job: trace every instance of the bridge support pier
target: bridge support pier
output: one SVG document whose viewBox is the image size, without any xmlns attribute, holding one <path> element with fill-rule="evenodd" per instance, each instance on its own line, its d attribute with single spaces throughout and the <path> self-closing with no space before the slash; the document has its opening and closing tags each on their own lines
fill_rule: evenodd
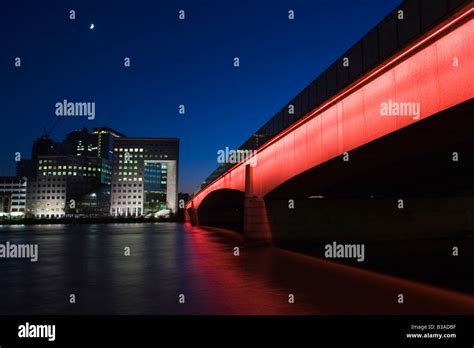
<svg viewBox="0 0 474 348">
<path fill-rule="evenodd" d="M 263 199 L 256 197 L 245 198 L 244 207 L 244 229 L 243 233 L 246 241 L 256 242 L 260 244 L 271 244 L 271 236 L 270 227 L 268 220 L 266 205 Z"/>
<path fill-rule="evenodd" d="M 192 226 L 199 226 L 199 219 L 197 211 L 197 209 L 193 207 L 192 206 L 189 210 L 188 208 L 189 220 Z"/>
<path fill-rule="evenodd" d="M 245 185 L 244 214 L 243 234 L 246 241 L 255 242 L 259 244 L 271 244 L 271 234 L 265 201 L 263 199 L 253 195 L 252 174 L 252 169 L 251 165 L 246 165 Z"/>
</svg>

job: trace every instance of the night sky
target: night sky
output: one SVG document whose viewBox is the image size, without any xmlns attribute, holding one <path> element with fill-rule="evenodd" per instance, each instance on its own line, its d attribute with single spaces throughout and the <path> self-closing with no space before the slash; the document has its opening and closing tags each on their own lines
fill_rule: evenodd
<svg viewBox="0 0 474 348">
<path fill-rule="evenodd" d="M 192 192 L 217 166 L 217 151 L 226 147 L 237 148 L 291 99 L 399 4 L 401 0 L 327 0 L 247 0 L 105 1 L 15 1 L 1 2 L 0 14 L 0 99 L 1 105 L 0 150 L 0 175 L 14 175 L 14 153 L 20 152 L 23 158 L 30 158 L 32 142 L 56 122 L 55 103 L 64 100 L 96 103 L 96 116 L 93 121 L 83 117 L 62 117 L 52 133 L 52 138 L 62 140 L 67 132 L 84 126 L 90 128 L 108 126 L 131 137 L 180 137 L 180 192 Z M 177 19 L 180 8 L 186 11 L 185 21 Z M 295 21 L 288 20 L 288 10 L 295 10 Z M 15 57 L 21 57 L 22 68 L 14 67 Z M 131 68 L 124 67 L 124 57 L 131 57 Z M 240 68 L 233 67 L 233 57 L 240 57 Z M 185 116 L 178 113 L 180 103 L 186 106 Z M 76 20 L 69 20 L 70 9 L 76 10 Z M 92 30 L 88 29 L 92 22 L 96 27 Z"/>
</svg>

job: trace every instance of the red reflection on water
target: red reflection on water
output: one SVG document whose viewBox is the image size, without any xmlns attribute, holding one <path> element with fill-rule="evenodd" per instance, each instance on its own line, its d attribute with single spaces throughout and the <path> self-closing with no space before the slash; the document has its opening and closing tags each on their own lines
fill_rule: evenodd
<svg viewBox="0 0 474 348">
<path fill-rule="evenodd" d="M 193 252 L 196 256 L 193 266 L 199 277 L 199 283 L 198 288 L 205 292 L 200 294 L 193 291 L 193 296 L 204 296 L 208 299 L 212 299 L 214 304 L 211 308 L 203 307 L 203 314 L 318 314 L 317 309 L 296 303 L 292 304 L 288 303 L 289 290 L 278 286 L 271 281 L 272 275 L 268 273 L 272 269 L 264 269 L 269 263 L 267 262 L 268 254 L 272 248 L 266 248 L 250 249 L 242 246 L 242 241 L 238 235 L 228 232 L 213 233 L 199 227 L 187 226 L 192 242 Z M 234 256 L 234 247 L 240 247 L 240 256 Z M 222 240 L 220 233 L 226 233 Z"/>
<path fill-rule="evenodd" d="M 192 296 L 204 298 L 202 314 L 474 314 L 474 297 L 467 295 L 407 280 L 303 255 L 273 247 L 246 247 L 239 236 L 230 232 L 213 232 L 206 229 L 187 225 L 196 257 L 193 264 L 195 274 L 199 275 L 196 286 L 200 290 Z M 233 256 L 234 246 L 240 246 L 240 256 Z M 398 304 L 398 294 L 404 294 L 404 304 Z M 288 303 L 289 293 L 294 295 L 295 303 Z"/>
</svg>

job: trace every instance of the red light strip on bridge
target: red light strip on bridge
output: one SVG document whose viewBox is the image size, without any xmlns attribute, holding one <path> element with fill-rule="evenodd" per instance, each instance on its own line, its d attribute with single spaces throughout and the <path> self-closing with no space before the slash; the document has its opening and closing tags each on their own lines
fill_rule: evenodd
<svg viewBox="0 0 474 348">
<path fill-rule="evenodd" d="M 463 12 L 461 11 L 454 15 L 455 17 L 435 30 L 427 33 L 425 37 L 411 46 L 407 47 L 399 53 L 364 77 L 350 85 L 317 108 L 310 112 L 283 131 L 276 135 L 267 142 L 257 149 L 256 153 L 265 149 L 293 131 L 304 123 L 313 118 L 345 97 L 354 91 L 378 76 L 382 73 L 390 68 L 398 62 L 411 54 L 415 53 L 418 49 L 427 44 L 443 32 L 461 22 L 472 14 L 474 13 L 474 6 L 472 6 Z M 223 177 L 246 162 L 239 162 L 211 182 L 202 190 L 198 192 L 197 196 Z M 190 200 L 190 204 L 194 200 Z M 251 155 L 255 156 L 256 154 Z"/>
<path fill-rule="evenodd" d="M 284 136 L 292 132 L 296 128 L 326 109 L 333 105 L 341 99 L 379 75 L 390 67 L 410 54 L 413 53 L 419 48 L 430 41 L 445 30 L 466 18 L 471 14 L 474 13 L 474 7 L 471 7 L 469 10 L 439 28 L 412 46 L 403 50 L 396 56 L 376 69 L 360 80 L 351 85 L 330 99 L 322 105 L 305 116 L 277 135 L 261 147 L 262 150 L 269 146 Z"/>
</svg>

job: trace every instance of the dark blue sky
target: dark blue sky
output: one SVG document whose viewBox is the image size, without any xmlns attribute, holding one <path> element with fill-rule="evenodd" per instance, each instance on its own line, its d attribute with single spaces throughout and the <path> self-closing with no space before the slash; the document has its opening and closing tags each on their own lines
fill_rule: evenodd
<svg viewBox="0 0 474 348">
<path fill-rule="evenodd" d="M 217 150 L 227 147 L 236 148 L 320 73 L 399 4 L 400 0 L 320 0 L 273 0 L 79 1 L 14 1 L 1 4 L 0 39 L 0 93 L 1 111 L 0 144 L 0 175 L 14 174 L 14 153 L 18 151 L 26 158 L 30 158 L 32 141 L 56 122 L 54 103 L 64 100 L 96 102 L 96 118 L 92 121 L 82 117 L 62 117 L 51 136 L 59 140 L 69 131 L 81 127 L 109 126 L 129 136 L 166 137 L 179 137 L 181 142 L 180 161 L 180 191 L 190 192 L 217 167 Z M 186 10 L 186 21 L 177 20 L 179 9 Z M 14 67 L 14 59 L 17 55 L 23 61 L 20 69 Z M 123 58 L 131 57 L 131 68 L 123 68 Z M 178 114 L 178 104 L 186 105 L 186 115 Z M 76 9 L 76 20 L 69 20 L 69 9 Z M 233 68 L 233 59 L 240 57 L 241 68 Z M 295 20 L 288 21 L 289 9 L 295 10 Z M 95 30 L 88 30 L 90 23 L 95 23 Z"/>
</svg>

